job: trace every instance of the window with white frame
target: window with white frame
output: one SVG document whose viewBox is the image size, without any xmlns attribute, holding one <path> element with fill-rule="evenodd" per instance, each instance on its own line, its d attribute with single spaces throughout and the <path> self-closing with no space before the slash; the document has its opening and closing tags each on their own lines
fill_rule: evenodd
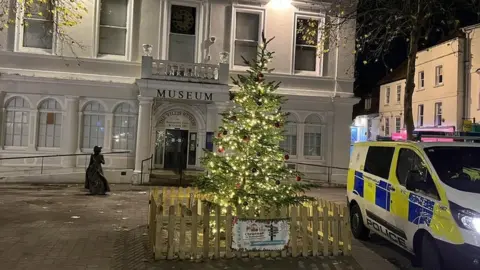
<svg viewBox="0 0 480 270">
<path fill-rule="evenodd" d="M 128 103 L 123 103 L 118 105 L 114 111 L 113 125 L 112 132 L 112 136 L 113 140 L 112 149 L 121 150 L 128 150 L 133 151 L 135 148 L 136 122 L 136 111 L 134 107 Z"/>
<path fill-rule="evenodd" d="M 322 157 L 322 137 L 323 121 L 319 116 L 315 115 L 311 115 L 306 118 L 305 122 L 304 133 L 304 156 L 309 157 Z"/>
<path fill-rule="evenodd" d="M 402 89 L 401 85 L 397 85 L 396 92 L 396 101 L 397 103 L 401 103 L 401 93 Z"/>
<path fill-rule="evenodd" d="M 128 18 L 129 0 L 101 0 L 100 3 L 99 25 L 98 52 L 99 55 L 107 55 L 126 56 L 127 52 L 128 32 Z"/>
<path fill-rule="evenodd" d="M 284 135 L 284 140 L 280 143 L 280 147 L 285 150 L 288 154 L 293 156 L 297 155 L 297 120 L 293 115 L 289 115 L 287 119 L 287 122 L 285 126 Z"/>
<path fill-rule="evenodd" d="M 47 99 L 42 102 L 39 107 L 39 115 L 38 138 L 37 147 L 45 147 L 56 148 L 60 147 L 61 139 L 62 113 L 62 109 L 60 105 L 56 100 L 52 99 Z"/>
<path fill-rule="evenodd" d="M 21 17 L 21 22 L 18 26 L 20 40 L 18 41 L 21 48 L 30 49 L 39 49 L 51 52 L 54 42 L 54 16 L 52 12 L 53 8 L 53 1 L 49 0 L 44 1 L 23 1 L 23 6 L 19 6 Z"/>
<path fill-rule="evenodd" d="M 385 100 L 385 104 L 387 104 L 387 106 L 390 102 L 390 87 L 387 87 L 386 89 Z"/>
<path fill-rule="evenodd" d="M 443 82 L 443 66 L 436 66 L 435 69 L 435 85 L 438 85 L 436 86 L 443 84 L 444 80 Z"/>
<path fill-rule="evenodd" d="M 193 6 L 179 5 L 170 5 L 170 12 L 169 47 L 168 52 L 169 54 L 168 59 L 171 61 L 187 63 L 194 63 L 195 61 L 197 26 L 197 8 Z"/>
<path fill-rule="evenodd" d="M 6 105 L 5 137 L 4 146 L 13 146 L 24 147 L 28 146 L 29 130 L 29 120 L 30 108 L 28 102 L 24 98 L 20 97 L 13 97 Z"/>
<path fill-rule="evenodd" d="M 422 127 L 423 126 L 424 118 L 424 106 L 425 105 L 422 104 L 418 105 L 417 120 L 417 125 L 418 127 Z"/>
<path fill-rule="evenodd" d="M 257 58 L 258 46 L 260 41 L 261 31 L 263 24 L 263 12 L 252 10 L 236 9 L 235 12 L 234 32 L 233 53 L 233 64 L 236 66 L 247 66 L 243 59 L 244 58 L 248 61 L 255 61 Z"/>
<path fill-rule="evenodd" d="M 395 132 L 398 133 L 400 132 L 401 128 L 401 118 L 400 116 L 396 116 L 395 119 Z"/>
<path fill-rule="evenodd" d="M 390 119 L 391 118 L 387 117 L 385 119 L 385 129 L 384 127 L 385 132 L 385 136 L 389 136 L 390 134 Z"/>
<path fill-rule="evenodd" d="M 368 98 L 366 98 L 365 101 L 365 110 L 370 110 L 371 108 L 372 102 L 372 98 L 370 97 Z"/>
<path fill-rule="evenodd" d="M 435 126 L 441 126 L 443 121 L 442 120 L 442 103 L 440 102 L 436 102 L 438 103 L 435 103 L 434 123 Z"/>
<path fill-rule="evenodd" d="M 87 149 L 91 149 L 95 146 L 103 146 L 104 142 L 105 128 L 105 108 L 99 103 L 95 101 L 91 101 L 84 107 L 83 116 L 83 133 L 82 148 Z"/>
<path fill-rule="evenodd" d="M 418 74 L 418 89 L 423 89 L 425 86 L 425 75 L 424 71 L 420 71 Z"/>
<path fill-rule="evenodd" d="M 321 58 L 318 54 L 319 28 L 321 23 L 320 18 L 315 18 L 299 15 L 297 15 L 296 18 L 295 41 L 294 64 L 294 68 L 295 72 L 314 72 L 319 74 L 321 65 Z"/>
</svg>

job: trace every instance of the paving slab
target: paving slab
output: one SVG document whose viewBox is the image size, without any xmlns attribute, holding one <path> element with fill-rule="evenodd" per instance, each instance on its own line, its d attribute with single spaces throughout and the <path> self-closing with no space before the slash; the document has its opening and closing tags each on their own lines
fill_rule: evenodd
<svg viewBox="0 0 480 270">
<path fill-rule="evenodd" d="M 355 258 L 285 258 L 278 260 L 262 260 L 258 259 L 209 261 L 204 263 L 165 261 L 152 262 L 146 232 L 148 201 L 148 187 L 111 184 L 112 192 L 106 196 L 90 196 L 83 190 L 82 185 L 40 185 L 2 184 L 0 190 L 0 269 L 14 270 L 19 269 L 49 270 L 56 269 L 66 270 L 75 269 L 126 269 L 130 270 L 159 269 L 308 269 L 375 269 L 370 266 L 360 266 Z M 342 191 L 338 191 L 325 189 L 324 193 L 340 200 Z"/>
</svg>

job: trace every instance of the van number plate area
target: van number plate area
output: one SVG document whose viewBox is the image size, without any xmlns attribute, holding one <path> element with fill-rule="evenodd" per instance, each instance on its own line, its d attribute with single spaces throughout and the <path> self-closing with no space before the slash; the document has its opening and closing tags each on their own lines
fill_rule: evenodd
<svg viewBox="0 0 480 270">
<path fill-rule="evenodd" d="M 403 238 L 399 235 L 388 229 L 384 226 L 373 220 L 369 218 L 367 218 L 367 226 L 374 229 L 377 233 L 393 242 L 402 247 L 405 249 L 407 249 L 406 243 L 406 239 Z"/>
</svg>

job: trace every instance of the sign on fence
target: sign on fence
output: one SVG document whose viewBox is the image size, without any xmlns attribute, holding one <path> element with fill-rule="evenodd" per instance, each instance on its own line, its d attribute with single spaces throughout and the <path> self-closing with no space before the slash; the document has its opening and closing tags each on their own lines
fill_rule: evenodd
<svg viewBox="0 0 480 270">
<path fill-rule="evenodd" d="M 273 219 L 267 220 L 263 219 L 240 219 L 236 218 L 233 222 L 233 228 L 232 233 L 233 237 L 232 242 L 232 249 L 239 250 L 255 251 L 262 250 L 268 251 L 275 250 L 283 250 L 288 245 L 289 239 L 289 219 Z"/>
</svg>

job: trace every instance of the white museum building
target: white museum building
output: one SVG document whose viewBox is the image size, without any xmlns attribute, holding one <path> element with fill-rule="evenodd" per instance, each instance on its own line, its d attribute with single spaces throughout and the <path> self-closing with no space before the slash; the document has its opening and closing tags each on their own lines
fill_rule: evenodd
<svg viewBox="0 0 480 270">
<path fill-rule="evenodd" d="M 326 174 L 325 168 L 311 165 L 348 167 L 352 106 L 358 101 L 353 95 L 353 61 L 354 39 L 324 51 L 299 39 L 298 26 L 310 19 L 317 20 L 320 29 L 324 19 L 322 7 L 313 1 L 293 2 L 274 0 L 262 1 L 188 0 L 96 0 L 84 2 L 88 10 L 80 23 L 68 30 L 68 36 L 82 44 L 79 48 L 71 46 L 47 29 L 54 29 L 56 17 L 43 15 L 23 16 L 19 9 L 16 25 L 0 32 L 0 102 L 1 106 L 0 159 L 1 168 L 26 168 L 44 166 L 51 168 L 84 170 L 86 156 L 70 154 L 89 154 L 96 145 L 103 147 L 103 152 L 130 151 L 126 154 L 106 155 L 106 170 L 129 169 L 124 181 L 136 181 L 136 175 L 141 171 L 142 161 L 152 156 L 155 169 L 171 169 L 176 166 L 174 153 L 180 151 L 186 157 L 180 166 L 188 170 L 202 170 L 200 161 L 205 149 L 213 149 L 212 139 L 221 121 L 220 113 L 230 106 L 230 91 L 235 91 L 230 77 L 247 72 L 240 56 L 248 58 L 255 54 L 263 29 L 267 37 L 275 37 L 268 48 L 276 54 L 270 66 L 276 70 L 265 79 L 283 82 L 278 92 L 288 98 L 282 109 L 291 113 L 282 145 L 289 153 L 291 162 L 300 172 Z M 330 176 L 334 181 L 346 181 L 344 170 L 329 170 Z M 339 32 L 338 36 L 353 36 L 352 27 Z M 54 158 L 26 158 L 46 155 L 70 155 Z M 22 26 L 27 21 L 30 27 Z"/>
</svg>

